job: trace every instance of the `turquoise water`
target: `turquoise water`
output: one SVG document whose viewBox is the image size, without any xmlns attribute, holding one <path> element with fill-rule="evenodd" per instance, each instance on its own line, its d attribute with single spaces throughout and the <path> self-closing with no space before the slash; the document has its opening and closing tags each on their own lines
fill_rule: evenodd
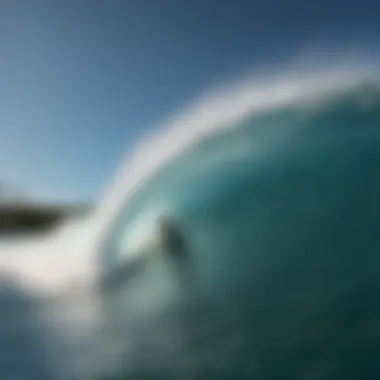
<svg viewBox="0 0 380 380">
<path fill-rule="evenodd" d="M 309 379 L 372 379 L 378 376 L 380 306 L 377 295 L 380 289 L 379 265 L 380 233 L 380 106 L 379 87 L 366 84 L 344 91 L 332 93 L 313 105 L 299 102 L 244 116 L 231 128 L 209 136 L 164 167 L 125 204 L 112 228 L 104 247 L 104 268 L 118 267 L 121 251 L 120 240 L 136 222 L 141 214 L 164 204 L 165 213 L 175 218 L 182 227 L 188 246 L 185 266 L 192 272 L 184 286 L 182 270 L 156 252 L 145 258 L 135 277 L 130 274 L 116 296 L 106 298 L 107 312 L 121 323 L 119 336 L 130 344 L 125 357 L 125 374 L 144 374 L 150 378 L 164 377 L 183 378 L 190 374 L 196 378 Z M 152 234 L 146 224 L 146 235 Z"/>
</svg>

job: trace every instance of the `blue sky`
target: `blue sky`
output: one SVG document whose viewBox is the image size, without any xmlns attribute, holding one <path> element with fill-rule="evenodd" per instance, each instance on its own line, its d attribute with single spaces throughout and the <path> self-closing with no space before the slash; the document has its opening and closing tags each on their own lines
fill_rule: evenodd
<svg viewBox="0 0 380 380">
<path fill-rule="evenodd" d="M 380 41 L 380 3 L 376 0 L 351 1 L 323 0 L 313 2 L 294 0 L 225 1 L 221 0 L 61 0 L 1 0 L 0 5 L 0 177 L 21 187 L 34 198 L 62 200 L 84 200 L 96 198 L 110 179 L 113 171 L 135 140 L 153 126 L 170 116 L 207 89 L 230 79 L 251 68 L 283 64 L 308 46 L 326 46 L 333 51 L 350 46 L 365 46 L 374 54 L 378 53 Z"/>
</svg>

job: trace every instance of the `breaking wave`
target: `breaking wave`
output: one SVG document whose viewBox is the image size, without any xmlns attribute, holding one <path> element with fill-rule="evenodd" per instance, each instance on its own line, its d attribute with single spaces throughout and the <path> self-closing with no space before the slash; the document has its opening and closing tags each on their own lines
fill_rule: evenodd
<svg viewBox="0 0 380 380">
<path fill-rule="evenodd" d="M 159 126 L 131 152 L 113 184 L 91 220 L 67 223 L 54 233 L 31 242 L 0 245 L 0 269 L 16 276 L 28 291 L 28 297 L 44 298 L 43 307 L 49 316 L 59 314 L 54 323 L 66 332 L 54 338 L 58 346 L 62 335 L 76 340 L 76 349 L 86 353 L 81 356 L 69 355 L 73 367 L 79 366 L 77 358 L 87 358 L 88 367 L 77 376 L 82 379 L 84 373 L 93 375 L 93 330 L 78 339 L 78 326 L 88 325 L 92 328 L 99 323 L 96 288 L 99 252 L 107 246 L 110 252 L 101 265 L 117 265 L 120 256 L 112 254 L 123 247 L 131 256 L 154 246 L 153 231 L 156 218 L 163 213 L 169 213 L 179 218 L 194 241 L 194 255 L 199 258 L 198 252 L 207 252 L 211 262 L 203 262 L 205 274 L 211 265 L 218 268 L 212 275 L 202 280 L 211 293 L 219 289 L 233 292 L 235 280 L 224 264 L 234 250 L 240 258 L 249 251 L 255 253 L 254 266 L 244 265 L 250 271 L 244 271 L 237 259 L 232 271 L 247 281 L 255 274 L 258 282 L 261 275 L 276 260 L 287 268 L 286 261 L 294 261 L 304 251 L 317 252 L 337 248 L 333 239 L 322 248 L 320 238 L 330 228 L 338 236 L 342 233 L 337 226 L 353 232 L 353 220 L 361 221 L 360 232 L 366 226 L 371 229 L 380 207 L 377 195 L 380 188 L 378 169 L 380 161 L 380 87 L 377 75 L 372 66 L 361 65 L 337 65 L 312 72 L 298 67 L 278 75 L 246 77 L 239 85 L 222 87 L 208 94 L 168 123 Z M 79 293 L 88 301 L 86 311 L 83 302 L 76 302 Z M 367 240 L 374 246 L 362 249 L 372 250 L 378 240 Z M 75 310 L 70 316 L 57 310 Z M 350 250 L 340 239 L 341 249 Z M 229 275 L 229 289 L 223 284 Z M 78 283 L 84 288 L 80 293 L 77 287 Z M 360 240 L 347 240 L 354 245 Z M 368 272 L 362 270 L 361 278 Z M 369 203 L 373 214 L 368 211 Z M 76 364 L 71 360 L 76 356 Z"/>
</svg>

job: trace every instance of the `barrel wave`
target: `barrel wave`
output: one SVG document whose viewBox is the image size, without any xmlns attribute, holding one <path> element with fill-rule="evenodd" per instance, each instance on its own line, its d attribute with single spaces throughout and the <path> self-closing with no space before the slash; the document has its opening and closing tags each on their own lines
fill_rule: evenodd
<svg viewBox="0 0 380 380">
<path fill-rule="evenodd" d="M 362 66 L 358 69 L 339 69 L 318 73 L 294 74 L 245 82 L 236 88 L 219 89 L 201 100 L 137 145 L 98 208 L 85 223 L 73 224 L 42 240 L 6 247 L 0 255 L 0 267 L 22 279 L 35 306 L 50 334 L 33 333 L 30 351 L 40 346 L 39 337 L 46 340 L 55 365 L 35 369 L 45 378 L 102 379 L 220 379 L 291 380 L 375 379 L 379 372 L 380 308 L 378 297 L 380 289 L 380 171 L 380 83 L 372 68 Z M 180 255 L 173 255 L 163 244 L 159 224 L 162 219 L 170 220 L 181 234 Z M 116 278 L 111 287 L 103 288 L 103 278 Z M 73 290 L 73 279 L 83 286 L 80 292 Z M 18 374 L 16 366 L 7 378 Z M 11 354 L 18 352 L 15 342 Z"/>
<path fill-rule="evenodd" d="M 197 378 L 304 379 L 372 379 L 378 372 L 380 303 L 377 296 L 380 290 L 379 270 L 380 228 L 380 87 L 373 77 L 335 84 L 330 76 L 317 91 L 307 90 L 262 107 L 249 107 L 238 115 L 218 122 L 220 127 L 200 136 L 195 135 L 172 159 L 165 158 L 162 165 L 137 186 L 138 190 L 130 193 L 108 229 L 102 251 L 103 268 L 109 270 L 140 257 L 142 266 L 126 275 L 125 284 L 106 297 L 108 315 L 118 327 L 118 339 L 129 343 L 123 352 L 123 375 L 143 374 L 155 378 L 160 375 L 182 378 L 191 375 Z M 179 223 L 186 240 L 187 269 L 192 275 L 187 277 L 160 248 L 155 237 L 155 224 L 162 215 L 169 215 Z M 165 139 L 155 139 L 157 150 Z M 313 84 L 306 82 L 303 88 Z"/>
</svg>

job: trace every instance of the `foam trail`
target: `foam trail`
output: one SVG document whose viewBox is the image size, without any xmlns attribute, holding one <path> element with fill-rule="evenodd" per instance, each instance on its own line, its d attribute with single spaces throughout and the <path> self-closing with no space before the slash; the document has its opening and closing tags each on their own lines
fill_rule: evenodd
<svg viewBox="0 0 380 380">
<path fill-rule="evenodd" d="M 49 234 L 27 239 L 20 239 L 20 241 L 7 242 L 0 244 L 0 269 L 4 272 L 10 273 L 25 285 L 33 289 L 42 295 L 53 294 L 70 287 L 71 284 L 82 282 L 93 282 L 95 273 L 94 264 L 90 256 L 86 255 L 78 250 L 88 231 L 88 227 L 85 220 L 79 220 L 66 222 L 56 230 Z"/>
<path fill-rule="evenodd" d="M 8 278 L 17 285 L 20 290 L 31 303 L 35 304 L 35 313 L 33 321 L 26 320 L 22 323 L 32 324 L 30 328 L 34 330 L 33 324 L 38 324 L 44 326 L 45 331 L 43 339 L 48 346 L 48 356 L 44 358 L 54 379 L 90 379 L 101 370 L 96 364 L 97 346 L 95 341 L 100 327 L 98 295 L 94 284 L 96 273 L 93 257 L 80 251 L 83 240 L 87 238 L 88 227 L 87 220 L 79 219 L 66 222 L 50 234 L 14 242 L 0 243 L 0 275 L 3 279 Z"/>
</svg>

